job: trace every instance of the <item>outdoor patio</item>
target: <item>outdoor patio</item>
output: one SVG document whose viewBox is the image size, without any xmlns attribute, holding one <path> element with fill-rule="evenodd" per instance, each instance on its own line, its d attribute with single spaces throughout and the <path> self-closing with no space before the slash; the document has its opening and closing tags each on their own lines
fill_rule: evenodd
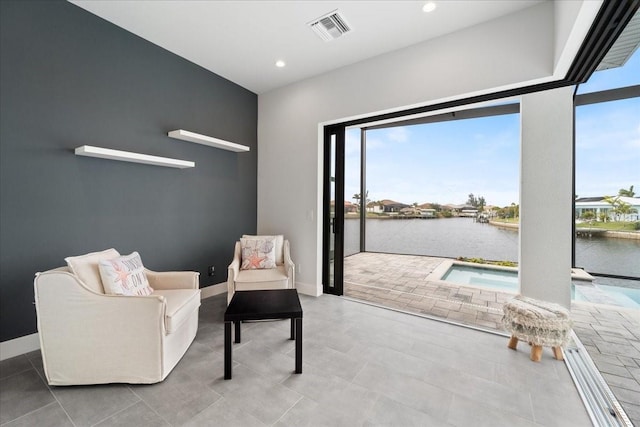
<svg viewBox="0 0 640 427">
<path fill-rule="evenodd" d="M 513 297 L 515 293 L 501 292 L 469 286 L 462 286 L 434 279 L 434 271 L 446 263 L 450 263 L 451 259 L 423 256 L 403 255 L 363 252 L 344 258 L 344 296 L 359 300 L 420 315 L 443 319 L 473 327 L 504 334 L 501 323 L 503 302 Z M 573 302 L 571 308 L 575 332 L 610 388 L 634 424 L 640 426 L 640 344 L 640 310 L 601 304 L 593 302 Z"/>
</svg>

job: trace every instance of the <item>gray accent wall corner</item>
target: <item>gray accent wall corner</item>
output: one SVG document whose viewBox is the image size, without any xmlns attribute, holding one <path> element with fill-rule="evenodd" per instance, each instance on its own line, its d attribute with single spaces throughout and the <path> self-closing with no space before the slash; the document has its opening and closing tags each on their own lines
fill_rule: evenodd
<svg viewBox="0 0 640 427">
<path fill-rule="evenodd" d="M 256 232 L 257 150 L 257 95 L 124 30 L 66 1 L 0 1 L 0 246 L 0 342 L 37 332 L 33 297 L 34 273 L 63 265 L 65 257 L 113 247 L 125 254 L 138 250 L 146 267 L 154 270 L 193 270 L 201 272 L 201 287 L 224 281 L 233 253 L 234 242 L 241 234 Z M 72 149 L 85 144 L 197 162 L 194 169 L 176 169 L 75 156 Z M 181 128 L 249 146 L 249 153 L 235 153 L 168 138 L 167 131 Z M 215 264 L 216 276 L 208 277 L 207 266 Z"/>
</svg>

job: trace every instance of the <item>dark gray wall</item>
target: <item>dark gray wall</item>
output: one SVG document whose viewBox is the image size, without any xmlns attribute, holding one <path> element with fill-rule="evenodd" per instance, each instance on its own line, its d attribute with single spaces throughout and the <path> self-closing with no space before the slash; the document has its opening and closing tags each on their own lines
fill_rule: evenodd
<svg viewBox="0 0 640 427">
<path fill-rule="evenodd" d="M 257 148 L 257 95 L 248 91 L 65 1 L 1 1 L 0 94 L 0 341 L 4 341 L 36 332 L 36 318 L 33 303 L 33 279 L 36 272 L 64 265 L 64 257 L 114 247 L 124 254 L 138 250 L 146 267 L 156 270 L 199 270 L 202 287 L 226 280 L 226 268 L 232 257 L 234 241 L 243 233 L 254 233 L 256 228 Z M 72 149 L 85 144 L 195 161 L 195 169 L 176 169 L 75 156 Z M 168 138 L 167 131 L 181 128 L 250 146 L 250 153 L 234 153 Z M 207 277 L 207 265 L 216 265 L 216 277 Z"/>
</svg>

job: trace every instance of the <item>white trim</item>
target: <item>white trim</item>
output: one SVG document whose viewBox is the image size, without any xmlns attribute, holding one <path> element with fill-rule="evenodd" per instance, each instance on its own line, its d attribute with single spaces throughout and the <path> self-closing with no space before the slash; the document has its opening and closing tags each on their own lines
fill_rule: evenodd
<svg viewBox="0 0 640 427">
<path fill-rule="evenodd" d="M 218 295 L 222 294 L 227 292 L 227 282 L 222 282 L 215 284 L 200 289 L 201 291 L 201 300 L 202 300 Z"/>
<path fill-rule="evenodd" d="M 32 334 L 6 341 L 0 343 L 0 361 L 14 357 L 40 349 L 39 333 L 34 333 Z"/>
<path fill-rule="evenodd" d="M 322 289 L 322 288 L 313 284 L 302 283 L 298 281 L 296 281 L 296 289 L 297 289 L 299 293 L 316 297 L 318 297 L 323 294 Z"/>
</svg>

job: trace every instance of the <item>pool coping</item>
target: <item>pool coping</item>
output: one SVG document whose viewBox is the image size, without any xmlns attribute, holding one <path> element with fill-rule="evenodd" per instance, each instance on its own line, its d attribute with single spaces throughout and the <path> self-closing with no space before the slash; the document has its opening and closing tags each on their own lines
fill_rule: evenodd
<svg viewBox="0 0 640 427">
<path fill-rule="evenodd" d="M 426 280 L 439 283 L 454 284 L 460 286 L 474 286 L 467 283 L 450 282 L 452 281 L 442 280 L 451 267 L 455 265 L 493 270 L 502 271 L 518 272 L 518 267 L 512 267 L 489 264 L 485 264 L 462 261 L 451 259 L 444 259 L 441 264 L 436 267 L 426 278 Z M 595 278 L 581 268 L 571 268 L 571 280 L 583 281 L 592 283 Z M 497 289 L 488 286 L 486 288 Z M 501 291 L 505 292 L 502 288 Z"/>
</svg>

